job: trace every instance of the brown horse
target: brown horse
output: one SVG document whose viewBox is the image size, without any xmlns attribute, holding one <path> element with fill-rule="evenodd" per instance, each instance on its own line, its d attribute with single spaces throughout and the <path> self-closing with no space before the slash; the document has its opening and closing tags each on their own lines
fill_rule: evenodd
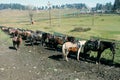
<svg viewBox="0 0 120 80">
<path fill-rule="evenodd" d="M 19 36 L 15 36 L 12 38 L 13 46 L 17 51 L 19 49 L 21 42 L 22 44 L 22 39 L 21 35 L 17 35 Z M 17 48 L 16 46 L 17 44 Z"/>
<path fill-rule="evenodd" d="M 62 37 L 55 37 L 56 42 L 61 45 L 65 44 L 64 43 L 64 40 L 62 39 L 60 38 Z"/>
</svg>

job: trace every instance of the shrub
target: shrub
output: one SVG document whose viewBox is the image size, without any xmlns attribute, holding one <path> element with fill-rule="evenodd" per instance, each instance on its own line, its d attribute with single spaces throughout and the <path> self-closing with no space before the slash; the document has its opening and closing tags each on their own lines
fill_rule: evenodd
<svg viewBox="0 0 120 80">
<path fill-rule="evenodd" d="M 91 30 L 91 28 L 87 28 L 77 27 L 79 28 L 75 28 L 69 32 L 85 32 Z"/>
</svg>

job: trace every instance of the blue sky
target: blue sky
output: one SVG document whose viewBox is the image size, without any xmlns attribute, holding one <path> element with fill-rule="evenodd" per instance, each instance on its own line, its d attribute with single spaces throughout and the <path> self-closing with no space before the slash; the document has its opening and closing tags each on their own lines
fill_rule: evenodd
<svg viewBox="0 0 120 80">
<path fill-rule="evenodd" d="M 18 3 L 26 5 L 30 5 L 39 6 L 46 6 L 48 2 L 48 1 L 53 5 L 57 5 L 71 3 L 84 3 L 90 7 L 92 7 L 96 5 L 96 3 L 100 3 L 104 4 L 108 2 L 111 2 L 113 4 L 115 0 L 0 0 L 0 3 Z"/>
</svg>

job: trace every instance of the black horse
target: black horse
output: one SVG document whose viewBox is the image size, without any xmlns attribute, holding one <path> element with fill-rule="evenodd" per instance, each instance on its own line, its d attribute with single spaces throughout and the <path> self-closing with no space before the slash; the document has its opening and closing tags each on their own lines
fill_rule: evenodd
<svg viewBox="0 0 120 80">
<path fill-rule="evenodd" d="M 113 55 L 112 58 L 112 63 L 114 61 L 115 47 L 115 43 L 113 42 L 103 41 L 95 40 L 93 41 L 89 40 L 85 43 L 84 50 L 84 56 L 86 60 L 86 55 L 88 51 L 97 51 L 98 55 L 97 53 L 97 62 L 99 63 L 100 62 L 100 58 L 103 51 L 107 49 L 110 49 Z"/>
<path fill-rule="evenodd" d="M 48 40 L 49 33 L 42 33 L 41 43 L 43 47 L 44 46 L 46 45 L 47 38 Z"/>
</svg>

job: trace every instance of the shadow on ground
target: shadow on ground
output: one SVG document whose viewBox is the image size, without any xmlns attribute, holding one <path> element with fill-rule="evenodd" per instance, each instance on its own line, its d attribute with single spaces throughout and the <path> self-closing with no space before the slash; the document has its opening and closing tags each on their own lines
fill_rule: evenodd
<svg viewBox="0 0 120 80">
<path fill-rule="evenodd" d="M 9 49 L 16 50 L 16 48 L 12 46 L 10 46 Z"/>
<path fill-rule="evenodd" d="M 101 58 L 100 60 L 100 64 L 105 65 L 117 67 L 120 67 L 120 63 L 113 62 L 110 60 L 104 59 L 106 58 Z M 90 57 L 85 60 L 84 59 L 83 54 L 81 54 L 80 61 L 82 61 L 90 63 L 96 64 L 96 58 L 94 57 Z M 57 61 L 59 61 L 63 59 L 63 58 L 62 54 L 57 54 L 59 55 L 54 55 L 47 57 L 53 59 Z M 77 61 L 76 56 L 77 55 L 70 55 L 72 54 L 68 55 L 68 58 L 73 59 Z M 87 56 L 88 56 L 88 55 L 87 54 Z"/>
</svg>

